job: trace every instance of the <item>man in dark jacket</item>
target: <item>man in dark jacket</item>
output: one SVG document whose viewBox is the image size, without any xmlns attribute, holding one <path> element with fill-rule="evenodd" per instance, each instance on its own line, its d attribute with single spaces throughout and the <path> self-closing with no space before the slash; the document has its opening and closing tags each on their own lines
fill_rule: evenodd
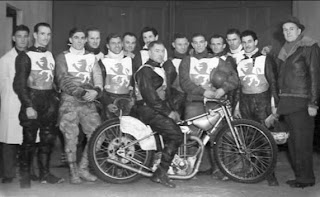
<svg viewBox="0 0 320 197">
<path fill-rule="evenodd" d="M 137 82 L 136 90 L 137 94 L 137 112 L 139 115 L 139 119 L 143 121 L 146 124 L 150 125 L 152 129 L 162 135 L 165 145 L 162 151 L 162 156 L 160 164 L 157 170 L 155 171 L 151 180 L 162 184 L 173 189 L 176 185 L 170 181 L 167 175 L 168 170 L 174 157 L 183 141 L 183 135 L 179 127 L 175 122 L 179 120 L 179 114 L 170 107 L 166 98 L 166 81 L 165 72 L 162 66 L 163 61 L 164 63 L 165 48 L 163 43 L 159 41 L 154 41 L 149 44 L 149 60 L 136 72 L 135 79 Z"/>
<path fill-rule="evenodd" d="M 278 106 L 277 113 L 284 116 L 286 122 L 290 128 L 290 135 L 288 141 L 288 146 L 292 164 L 293 170 L 295 174 L 295 180 L 290 180 L 286 182 L 292 187 L 301 188 L 315 185 L 315 178 L 313 168 L 313 147 L 314 125 L 314 116 L 316 116 L 318 108 L 319 90 L 320 63 L 319 60 L 320 50 L 317 42 L 303 35 L 304 27 L 297 18 L 293 17 L 282 23 L 283 34 L 286 41 L 279 53 L 277 61 L 278 62 L 279 76 L 278 82 L 279 84 L 279 94 L 280 100 Z"/>
<path fill-rule="evenodd" d="M 13 84 L 13 89 L 17 94 L 21 103 L 21 109 L 19 115 L 20 124 L 23 128 L 23 142 L 21 146 L 20 157 L 20 171 L 21 173 L 20 188 L 30 188 L 31 186 L 30 175 L 31 163 L 35 149 L 35 143 L 38 131 L 39 130 L 40 139 L 38 155 L 38 162 L 40 173 L 40 182 L 45 183 L 58 183 L 63 182 L 63 179 L 57 177 L 50 173 L 49 169 L 50 161 L 50 157 L 56 136 L 55 130 L 55 126 L 57 118 L 57 111 L 59 102 L 56 98 L 56 93 L 53 87 L 53 83 L 55 63 L 51 52 L 47 51 L 47 46 L 51 38 L 51 28 L 49 24 L 45 23 L 39 23 L 35 25 L 33 34 L 35 41 L 34 46 L 30 47 L 27 52 L 22 52 L 17 56 L 15 66 L 16 72 Z"/>
<path fill-rule="evenodd" d="M 240 80 L 241 85 L 240 90 L 240 101 L 237 103 L 235 111 L 235 116 L 240 116 L 240 113 L 243 118 L 254 120 L 263 124 L 265 120 L 271 113 L 275 114 L 276 109 L 276 105 L 278 101 L 278 93 L 276 83 L 275 74 L 273 70 L 274 66 L 274 61 L 271 60 L 269 56 L 262 55 L 257 47 L 258 41 L 256 33 L 250 30 L 247 30 L 243 32 L 242 31 L 241 36 L 242 44 L 245 52 L 244 55 L 245 58 L 241 60 L 238 64 L 237 69 Z M 275 186 L 279 185 L 273 173 L 271 176 L 267 177 L 268 182 L 269 186 Z"/>
<path fill-rule="evenodd" d="M 179 81 L 179 67 L 182 60 L 187 54 L 189 45 L 189 42 L 186 36 L 182 34 L 178 33 L 174 35 L 174 41 L 172 42 L 172 46 L 174 49 L 172 57 L 170 57 L 163 65 L 164 70 L 165 68 L 167 81 L 168 89 L 167 87 L 168 94 L 170 97 L 169 99 L 172 106 L 179 114 L 180 116 L 183 115 L 184 109 L 185 99 L 186 95 L 184 91 L 181 89 Z"/>
</svg>

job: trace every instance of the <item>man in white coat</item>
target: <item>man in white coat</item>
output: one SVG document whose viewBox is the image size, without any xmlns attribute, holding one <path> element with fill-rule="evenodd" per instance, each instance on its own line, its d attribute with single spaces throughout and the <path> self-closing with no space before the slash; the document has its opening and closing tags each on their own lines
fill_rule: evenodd
<svg viewBox="0 0 320 197">
<path fill-rule="evenodd" d="M 22 128 L 19 123 L 18 115 L 20 110 L 21 105 L 17 95 L 15 93 L 12 86 L 15 73 L 15 60 L 18 54 L 22 51 L 26 50 L 28 44 L 29 32 L 29 28 L 24 25 L 18 25 L 13 33 L 12 38 L 14 43 L 14 47 L 4 55 L 0 59 L 0 94 L 1 98 L 0 119 L 0 140 L 2 148 L 0 154 L 0 162 L 3 162 L 3 176 L 2 183 L 11 183 L 16 173 L 16 159 L 18 144 L 22 144 Z"/>
</svg>

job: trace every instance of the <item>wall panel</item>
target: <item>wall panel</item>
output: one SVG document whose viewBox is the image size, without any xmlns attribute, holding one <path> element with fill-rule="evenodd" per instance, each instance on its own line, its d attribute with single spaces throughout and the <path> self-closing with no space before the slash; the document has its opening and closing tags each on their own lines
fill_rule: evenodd
<svg viewBox="0 0 320 197">
<path fill-rule="evenodd" d="M 165 41 L 166 46 L 170 46 L 174 31 L 187 34 L 189 36 L 196 32 L 201 32 L 209 36 L 214 33 L 224 34 L 231 27 L 238 28 L 242 31 L 249 28 L 255 30 L 258 34 L 260 47 L 269 44 L 280 46 L 279 42 L 274 36 L 276 26 L 282 19 L 291 14 L 292 1 L 191 1 L 76 1 L 54 1 L 54 24 L 56 35 L 53 49 L 55 53 L 60 52 L 65 44 L 61 41 L 60 37 L 66 37 L 70 28 L 75 25 L 81 25 L 85 26 L 92 25 L 96 26 L 102 30 L 104 39 L 108 33 L 114 32 L 123 33 L 128 30 L 138 34 L 143 26 L 154 26 L 159 32 L 159 36 L 161 40 Z"/>
</svg>

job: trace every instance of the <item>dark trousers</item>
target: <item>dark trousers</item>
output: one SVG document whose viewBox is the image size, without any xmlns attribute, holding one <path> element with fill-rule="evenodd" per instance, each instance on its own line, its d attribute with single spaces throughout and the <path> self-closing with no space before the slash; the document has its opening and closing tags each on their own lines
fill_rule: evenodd
<svg viewBox="0 0 320 197">
<path fill-rule="evenodd" d="M 270 93 L 268 92 L 262 92 L 264 93 L 254 94 L 241 94 L 240 99 L 240 105 L 239 105 L 241 116 L 244 118 L 253 120 L 261 123 L 264 124 L 264 120 L 271 114 L 271 100 Z"/>
<path fill-rule="evenodd" d="M 163 139 L 165 146 L 163 150 L 162 151 L 162 157 L 160 165 L 164 170 L 165 171 L 167 171 L 174 157 L 174 156 L 177 152 L 180 145 L 182 144 L 183 140 L 183 134 L 181 131 L 179 126 L 170 118 L 161 114 L 160 114 L 147 106 L 138 106 L 137 111 L 139 115 L 139 119 L 143 121 L 146 124 L 150 125 L 150 126 L 154 132 L 155 131 L 159 133 L 163 138 Z"/>
<path fill-rule="evenodd" d="M 265 124 L 264 122 L 267 117 L 271 114 L 271 98 L 270 93 L 267 91 L 262 93 L 256 94 L 241 94 L 240 99 L 240 106 L 239 104 L 240 111 L 242 118 L 249 119 L 256 121 L 264 125 Z M 267 177 L 267 180 L 272 180 L 274 176 L 274 172 Z"/>
<path fill-rule="evenodd" d="M 36 139 L 38 131 L 39 130 L 40 141 L 38 145 L 39 150 L 37 156 L 40 173 L 40 178 L 42 178 L 49 174 L 50 157 L 55 140 L 56 136 L 56 131 L 55 127 L 58 113 L 57 113 L 59 102 L 57 99 L 56 94 L 54 90 L 39 90 L 29 89 L 30 93 L 30 97 L 32 101 L 33 107 L 37 112 L 37 119 L 28 119 L 26 112 L 26 106 L 21 106 L 21 109 L 19 115 L 20 124 L 23 128 L 23 140 L 20 151 L 20 169 L 22 177 L 26 177 L 30 175 L 31 163 L 35 151 L 36 145 Z"/>
<path fill-rule="evenodd" d="M 290 135 L 288 141 L 288 145 L 291 163 L 297 181 L 303 183 L 315 183 L 315 178 L 313 168 L 313 147 L 314 125 L 314 117 L 309 116 L 308 111 L 304 110 L 284 115 L 284 118 L 290 129 L 289 131 Z"/>
<path fill-rule="evenodd" d="M 15 178 L 16 176 L 17 157 L 17 150 L 19 145 L 15 144 L 10 144 L 2 143 L 2 158 L 1 158 L 3 169 L 3 177 L 6 178 Z"/>
</svg>

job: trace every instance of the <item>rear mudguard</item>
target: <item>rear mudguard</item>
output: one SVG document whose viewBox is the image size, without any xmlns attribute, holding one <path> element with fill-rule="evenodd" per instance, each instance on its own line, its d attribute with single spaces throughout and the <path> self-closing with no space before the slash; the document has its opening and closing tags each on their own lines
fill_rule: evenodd
<svg viewBox="0 0 320 197">
<path fill-rule="evenodd" d="M 153 132 L 149 125 L 146 125 L 138 119 L 131 116 L 122 116 L 118 119 L 120 119 L 120 128 L 123 133 L 126 133 L 131 135 L 137 139 L 138 140 L 140 145 L 143 150 L 156 150 L 157 148 L 155 139 L 154 135 L 152 135 Z"/>
</svg>

